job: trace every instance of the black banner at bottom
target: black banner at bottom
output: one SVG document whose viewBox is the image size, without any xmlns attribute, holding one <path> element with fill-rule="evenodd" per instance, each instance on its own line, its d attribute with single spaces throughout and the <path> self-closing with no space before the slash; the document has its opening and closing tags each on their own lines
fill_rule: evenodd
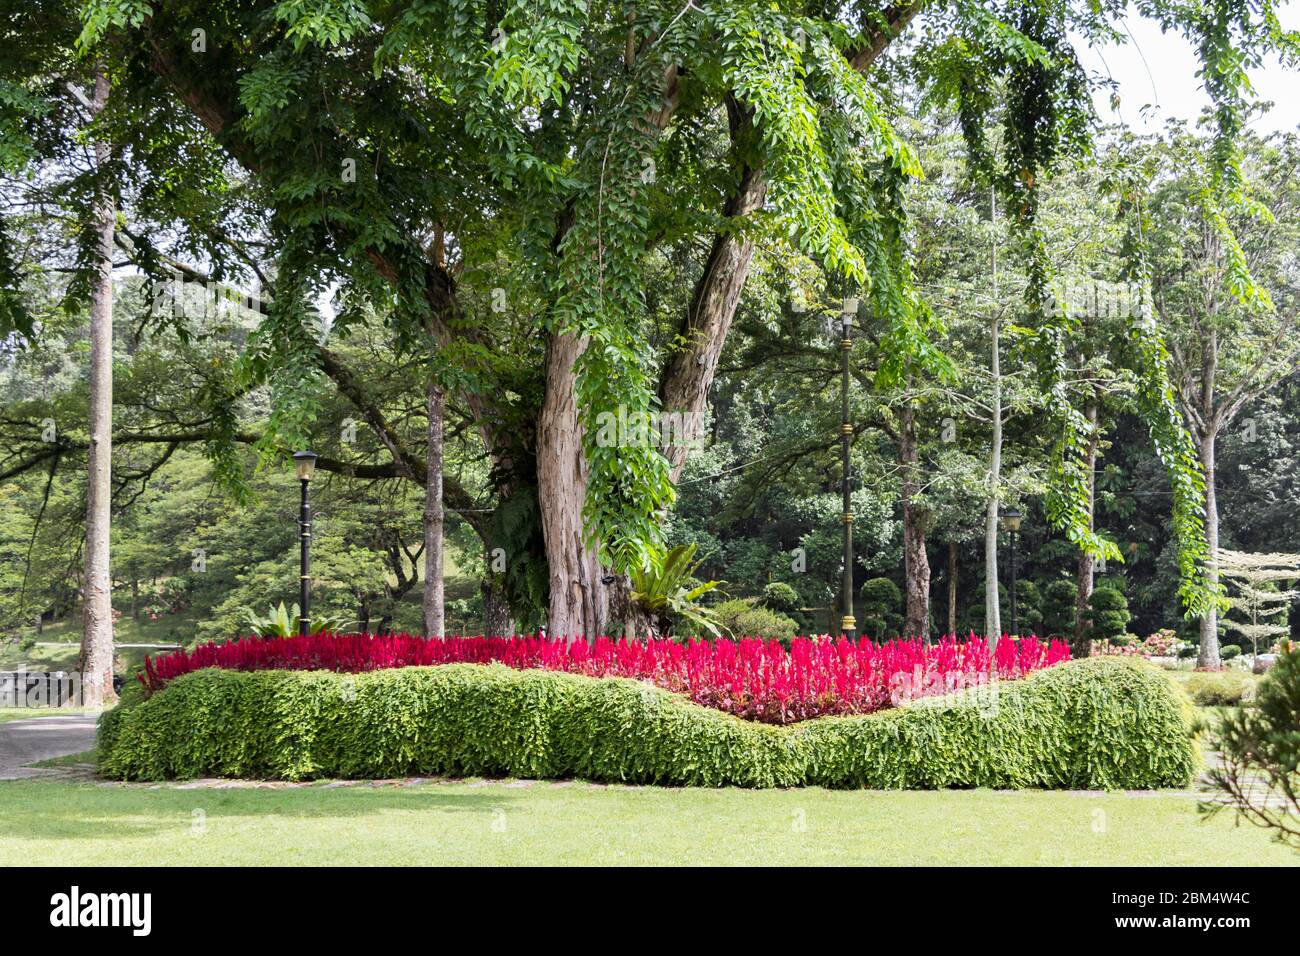
<svg viewBox="0 0 1300 956">
<path fill-rule="evenodd" d="M 262 869 L 31 869 L 5 871 L 3 936 L 11 953 L 24 938 L 76 937 L 75 942 L 108 941 L 127 947 L 155 942 L 221 942 L 291 938 L 295 944 L 373 944 L 377 924 L 387 945 L 425 941 L 451 930 L 477 930 L 498 944 L 503 937 L 563 931 L 613 941 L 649 918 L 635 933 L 675 937 L 670 912 L 691 924 L 692 948 L 704 939 L 740 940 L 812 933 L 809 917 L 825 930 L 860 932 L 864 920 L 875 933 L 920 935 L 928 942 L 971 942 L 991 932 L 1074 943 L 1106 938 L 1168 939 L 1180 946 L 1196 937 L 1224 946 L 1294 929 L 1295 871 L 1208 868 L 978 869 L 736 870 L 724 875 L 697 869 L 670 873 L 630 870 L 539 876 L 534 870 Z"/>
</svg>

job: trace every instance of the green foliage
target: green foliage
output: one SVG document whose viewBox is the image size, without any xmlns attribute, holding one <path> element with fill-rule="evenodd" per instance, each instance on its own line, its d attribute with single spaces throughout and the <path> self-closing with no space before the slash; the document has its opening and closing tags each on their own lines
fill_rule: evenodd
<svg viewBox="0 0 1300 956">
<path fill-rule="evenodd" d="M 352 675 L 318 672 L 204 670 L 184 676 L 144 701 L 122 705 L 100 718 L 100 770 L 111 778 L 148 780 L 210 776 L 298 779 L 443 774 L 559 778 L 670 785 L 766 787 L 812 785 L 842 788 L 1032 787 L 1109 789 L 1184 786 L 1191 780 L 1197 757 L 1186 700 L 1162 674 L 1145 664 L 1111 660 L 1072 662 L 999 687 L 985 699 L 935 699 L 868 716 L 820 719 L 786 727 L 746 722 L 640 682 L 476 665 L 401 668 Z"/>
<path fill-rule="evenodd" d="M 1099 584 L 1089 599 L 1090 640 L 1108 640 L 1117 638 L 1126 633 L 1130 616 L 1127 599 L 1122 591 L 1115 587 L 1106 587 Z"/>
<path fill-rule="evenodd" d="M 1043 604 L 1044 596 L 1033 580 L 1022 580 L 1017 583 L 1018 622 L 1021 634 L 1041 634 L 1044 619 Z"/>
<path fill-rule="evenodd" d="M 861 635 L 878 640 L 896 636 L 905 622 L 900 612 L 903 598 L 899 587 L 889 578 L 880 577 L 867 580 L 860 589 L 860 606 L 854 608 Z"/>
<path fill-rule="evenodd" d="M 765 585 L 762 594 L 762 602 L 765 607 L 778 612 L 789 614 L 797 611 L 800 607 L 799 596 L 795 589 L 790 585 L 784 582 L 774 581 Z"/>
<path fill-rule="evenodd" d="M 714 606 L 711 611 L 718 625 L 735 638 L 750 636 L 777 639 L 787 644 L 800 631 L 797 622 L 788 616 L 766 607 L 760 606 L 755 598 L 740 598 L 722 602 Z"/>
<path fill-rule="evenodd" d="M 1256 680 L 1253 676 L 1238 670 L 1196 672 L 1190 675 L 1183 686 L 1194 703 L 1199 706 L 1236 706 L 1252 695 Z"/>
<path fill-rule="evenodd" d="M 702 628 L 716 637 L 719 633 L 716 614 L 700 602 L 703 596 L 721 587 L 725 582 L 711 580 L 703 583 L 695 582 L 694 575 L 703 560 L 693 560 L 698 547 L 692 544 L 676 546 L 665 553 L 653 552 L 647 567 L 633 569 L 631 574 L 632 600 L 659 621 L 659 633 Z"/>
</svg>

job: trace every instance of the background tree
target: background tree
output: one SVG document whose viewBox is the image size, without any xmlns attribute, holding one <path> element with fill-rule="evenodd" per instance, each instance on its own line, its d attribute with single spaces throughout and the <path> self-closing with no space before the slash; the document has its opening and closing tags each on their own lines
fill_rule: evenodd
<svg viewBox="0 0 1300 956">
<path fill-rule="evenodd" d="M 1278 589 L 1280 583 L 1300 581 L 1300 555 L 1280 553 L 1270 554 L 1252 554 L 1220 549 L 1218 566 L 1221 574 L 1233 587 L 1229 598 L 1234 608 L 1249 618 L 1247 622 L 1227 620 L 1227 627 L 1241 633 L 1251 641 L 1253 653 L 1258 654 L 1260 639 L 1268 641 L 1288 635 L 1290 630 L 1287 620 L 1288 607 L 1300 596 L 1300 591 Z"/>
<path fill-rule="evenodd" d="M 1240 188 L 1252 199 L 1233 217 L 1234 238 L 1227 238 L 1214 222 L 1219 208 L 1207 200 L 1205 188 L 1213 150 L 1204 140 L 1177 128 L 1166 142 L 1148 148 L 1174 151 L 1184 159 L 1178 174 L 1160 182 L 1147 202 L 1155 307 L 1164 326 L 1180 408 L 1195 441 L 1204 474 L 1204 513 L 1210 557 L 1206 564 L 1210 586 L 1218 584 L 1217 555 L 1220 540 L 1216 466 L 1218 438 L 1250 402 L 1298 369 L 1300 346 L 1294 340 L 1300 313 L 1300 278 L 1292 251 L 1300 235 L 1300 196 L 1292 171 L 1299 156 L 1294 135 L 1263 141 L 1247 136 Z M 1218 606 L 1213 606 L 1201 617 L 1200 666 L 1219 666 Z"/>
</svg>

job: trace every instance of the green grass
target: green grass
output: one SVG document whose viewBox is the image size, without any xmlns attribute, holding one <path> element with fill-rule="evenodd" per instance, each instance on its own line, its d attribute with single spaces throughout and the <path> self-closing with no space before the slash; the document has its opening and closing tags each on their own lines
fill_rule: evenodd
<svg viewBox="0 0 1300 956">
<path fill-rule="evenodd" d="M 38 768 L 95 767 L 98 761 L 97 747 L 83 752 L 50 758 L 27 765 Z"/>
<path fill-rule="evenodd" d="M 75 715 L 85 713 L 84 709 L 76 708 L 0 708 L 0 724 L 16 720 L 24 720 L 42 717 Z"/>
<path fill-rule="evenodd" d="M 1270 842 L 1266 833 L 1249 826 L 1234 828 L 1229 818 L 1199 819 L 1193 795 L 1184 792 L 1114 793 L 958 791 L 908 792 L 799 790 L 767 791 L 603 787 L 580 783 L 485 781 L 329 788 L 325 785 L 260 789 L 181 789 L 41 779 L 0 783 L 0 867 L 31 862 L 62 865 L 501 864 L 801 864 L 1297 865 L 1300 854 Z"/>
<path fill-rule="evenodd" d="M 42 643 L 23 650 L 16 640 L 0 643 L 0 670 L 26 669 L 35 671 L 75 669 L 80 648 L 81 623 L 78 617 L 47 625 L 39 635 L 33 627 L 23 631 L 22 636 Z M 114 624 L 114 639 L 116 644 L 168 644 L 189 642 L 193 636 L 193 619 L 187 614 L 165 616 L 156 621 L 142 619 L 138 624 L 124 613 Z M 162 654 L 168 652 L 141 648 L 118 647 L 114 656 L 126 665 L 123 674 L 129 678 L 141 667 L 145 656 Z"/>
</svg>

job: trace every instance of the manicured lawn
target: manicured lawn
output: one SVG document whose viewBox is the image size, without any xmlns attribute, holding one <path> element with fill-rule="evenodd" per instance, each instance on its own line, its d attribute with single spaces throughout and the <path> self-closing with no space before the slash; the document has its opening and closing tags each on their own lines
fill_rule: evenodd
<svg viewBox="0 0 1300 956">
<path fill-rule="evenodd" d="M 1300 854 L 1270 842 L 1265 833 L 1222 817 L 1202 822 L 1188 793 L 911 792 L 761 791 L 602 787 L 579 783 L 487 781 L 371 786 L 232 789 L 125 786 L 47 779 L 0 783 L 0 867 L 19 863 L 80 864 L 838 864 L 1297 865 Z"/>
<path fill-rule="evenodd" d="M 53 716 L 64 716 L 85 713 L 84 709 L 76 708 L 0 708 L 0 724 L 11 721 Z"/>
</svg>

